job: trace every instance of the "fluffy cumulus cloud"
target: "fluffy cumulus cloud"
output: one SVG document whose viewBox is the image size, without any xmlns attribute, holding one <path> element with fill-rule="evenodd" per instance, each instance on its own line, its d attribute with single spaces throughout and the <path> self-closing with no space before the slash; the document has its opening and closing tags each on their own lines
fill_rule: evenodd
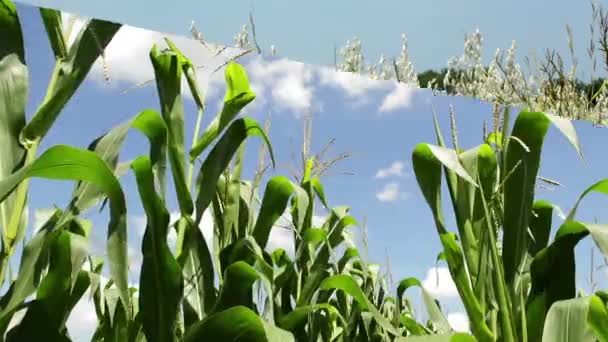
<svg viewBox="0 0 608 342">
<path fill-rule="evenodd" d="M 390 112 L 402 109 L 406 109 L 410 107 L 412 102 L 413 95 L 417 88 L 413 88 L 403 83 L 395 83 L 395 87 L 389 94 L 385 96 L 379 108 L 379 112 Z"/>
<path fill-rule="evenodd" d="M 170 39 L 184 54 L 190 58 L 197 67 L 197 77 L 203 92 L 208 86 L 211 81 L 221 81 L 223 77 L 222 72 L 213 72 L 230 58 L 240 54 L 242 50 L 235 48 L 228 48 L 224 50 L 220 47 L 212 44 L 205 46 L 198 41 L 189 37 L 173 35 L 124 25 L 117 33 L 104 51 L 104 59 L 98 59 L 91 70 L 92 77 L 99 82 L 106 83 L 106 75 L 109 79 L 110 85 L 121 84 L 121 89 L 148 81 L 153 80 L 154 76 L 153 68 L 150 60 L 149 53 L 153 45 L 157 43 L 159 50 L 166 47 L 165 37 Z M 76 34 L 85 22 L 82 18 L 76 18 L 73 23 L 68 42 L 72 43 Z M 71 14 L 64 14 L 65 29 L 69 28 L 70 18 L 74 18 Z M 185 96 L 190 96 L 189 91 L 184 91 Z M 105 61 L 105 71 L 103 61 Z M 184 79 L 184 89 L 186 84 Z"/>
<path fill-rule="evenodd" d="M 303 114 L 312 107 L 313 95 L 314 90 L 312 84 L 314 72 L 314 68 L 305 64 L 285 59 L 278 59 L 270 61 L 264 60 L 260 55 L 250 61 L 246 66 L 252 85 L 253 90 L 260 94 L 268 94 L 271 98 L 274 105 L 282 109 L 290 110 L 297 114 Z"/>
<path fill-rule="evenodd" d="M 468 316 L 463 312 L 456 312 L 452 313 L 449 313 L 446 318 L 447 318 L 448 322 L 453 329 L 458 332 L 470 332 Z"/>
<path fill-rule="evenodd" d="M 403 162 L 399 161 L 394 161 L 390 166 L 378 170 L 375 175 L 375 178 L 380 179 L 382 179 L 390 177 L 401 177 L 405 176 L 405 165 Z"/>
<path fill-rule="evenodd" d="M 447 267 L 433 267 L 427 271 L 426 277 L 422 283 L 423 287 L 432 295 L 437 298 L 458 298 L 458 292 L 455 284 L 451 276 Z"/>
<path fill-rule="evenodd" d="M 383 202 L 394 202 L 398 200 L 408 198 L 409 194 L 401 191 L 399 183 L 393 182 L 387 184 L 375 194 L 378 201 Z"/>
<path fill-rule="evenodd" d="M 269 60 L 259 56 L 247 57 L 238 61 L 244 64 L 248 72 L 252 89 L 257 93 L 257 100 L 248 108 L 260 106 L 270 101 L 280 109 L 290 111 L 299 116 L 310 110 L 322 110 L 323 104 L 315 95 L 315 89 L 324 86 L 340 89 L 351 99 L 353 104 L 360 104 L 369 101 L 369 92 L 375 90 L 390 91 L 380 106 L 381 112 L 404 108 L 410 105 L 412 88 L 390 81 L 373 80 L 366 76 L 335 70 L 329 67 L 313 66 L 282 58 Z M 151 47 L 156 43 L 160 49 L 166 47 L 165 38 L 169 38 L 197 67 L 197 76 L 200 87 L 207 97 L 212 97 L 222 91 L 224 78 L 221 66 L 229 59 L 241 54 L 243 50 L 233 47 L 224 47 L 208 43 L 204 45 L 190 37 L 163 33 L 125 25 L 117 33 L 104 52 L 104 64 L 101 58 L 95 63 L 91 71 L 92 77 L 106 86 L 112 87 L 118 85 L 124 90 L 153 80 L 154 74 L 149 55 Z M 73 41 L 85 21 L 77 17 L 73 23 L 69 42 Z M 184 79 L 184 96 L 191 96 Z M 71 15 L 64 14 L 64 22 L 70 23 Z M 109 80 L 107 85 L 106 75 Z"/>
<path fill-rule="evenodd" d="M 384 81 L 373 80 L 366 76 L 356 74 L 348 72 L 340 71 L 325 67 L 319 69 L 319 80 L 321 85 L 324 85 L 339 89 L 347 94 L 350 98 L 361 97 L 371 91 L 388 89 L 388 82 Z"/>
</svg>

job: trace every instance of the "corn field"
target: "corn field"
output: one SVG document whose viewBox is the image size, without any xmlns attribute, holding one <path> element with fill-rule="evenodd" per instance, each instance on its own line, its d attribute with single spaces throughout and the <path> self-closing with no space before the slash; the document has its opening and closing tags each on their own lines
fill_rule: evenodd
<svg viewBox="0 0 608 342">
<path fill-rule="evenodd" d="M 182 80 L 186 80 L 197 107 L 198 123 L 206 112 L 204 95 L 199 88 L 193 63 L 168 38 L 166 50 L 151 45 L 148 62 L 153 66 L 159 109 L 145 109 L 100 137 L 92 137 L 88 149 L 59 144 L 39 152 L 39 146 L 121 25 L 103 20 L 89 20 L 68 45 L 59 10 L 39 9 L 56 63 L 46 94 L 29 121 L 25 120 L 29 81 L 19 14 L 11 0 L 0 0 L 0 221 L 2 249 L 0 256 L 0 340 L 5 341 L 72 341 L 65 322 L 88 290 L 92 295 L 98 324 L 92 341 L 454 341 L 608 341 L 608 291 L 582 295 L 576 293 L 574 246 L 587 237 L 608 257 L 608 226 L 578 221 L 575 212 L 588 193 L 608 194 L 608 178 L 592 185 L 578 198 L 554 237 L 550 237 L 554 205 L 535 196 L 541 152 L 548 127 L 554 124 L 581 154 L 572 122 L 555 115 L 526 109 L 514 115 L 508 106 L 499 111 L 500 118 L 477 147 L 461 148 L 454 136 L 452 149 L 446 145 L 439 126 L 435 126 L 437 142 L 419 144 L 410 154 L 417 182 L 433 216 L 443 249 L 440 256 L 448 265 L 472 326 L 470 334 L 452 330 L 436 299 L 414 278 L 402 279 L 394 293 L 357 248 L 348 242 L 348 232 L 359 224 L 347 206 L 331 207 L 320 179 L 321 167 L 313 155 L 304 160 L 300 177 L 273 176 L 263 185 L 258 177 L 243 179 L 244 145 L 251 139 L 259 139 L 272 165 L 276 162 L 266 129 L 252 118 L 238 115 L 256 99 L 243 66 L 231 61 L 225 69 L 226 90 L 222 108 L 207 127 L 193 126 L 195 139 L 189 147 L 184 142 L 185 131 Z M 26 211 L 30 178 L 67 181 L 73 184 L 72 198 L 27 239 Z M 139 199 L 146 215 L 146 229 L 140 245 L 143 256 L 139 282 L 135 288 L 128 283 L 127 218 L 125 194 L 120 177 L 129 171 L 135 176 Z M 82 215 L 100 203 L 108 216 L 105 258 L 92 257 L 88 245 L 93 227 Z M 296 254 L 292 257 L 283 249 L 265 252 L 270 230 L 287 210 Z M 149 149 L 130 162 L 119 159 L 127 133 L 134 129 L 148 139 Z M 430 319 L 417 322 L 407 291 L 419 287 Z M 446 227 L 442 205 L 442 180 L 446 182 L 457 227 Z M 211 209 L 215 232 L 213 246 L 208 245 L 199 227 L 204 211 Z M 167 207 L 169 186 L 174 187 L 180 218 L 172 225 Z M 316 206 L 324 207 L 330 214 L 320 225 L 312 221 Z M 18 273 L 10 275 L 6 269 L 22 244 Z M 171 229 L 178 235 L 174 247 L 167 237 Z M 103 280 L 102 271 L 107 264 L 110 279 Z"/>
</svg>

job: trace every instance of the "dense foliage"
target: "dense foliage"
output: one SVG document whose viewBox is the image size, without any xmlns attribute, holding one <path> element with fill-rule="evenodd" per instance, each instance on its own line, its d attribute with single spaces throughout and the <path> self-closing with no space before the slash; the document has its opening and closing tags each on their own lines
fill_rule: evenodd
<svg viewBox="0 0 608 342">
<path fill-rule="evenodd" d="M 576 207 L 588 192 L 608 193 L 608 179 L 594 184 L 580 198 L 550 243 L 553 205 L 535 198 L 534 192 L 544 135 L 552 122 L 578 147 L 576 135 L 569 121 L 539 112 L 521 111 L 510 131 L 509 111 L 481 145 L 470 150 L 447 149 L 437 127 L 437 145 L 419 144 L 411 154 L 418 184 L 431 209 L 443 247 L 442 257 L 447 263 L 471 322 L 471 334 L 454 332 L 437 303 L 416 278 L 403 279 L 393 294 L 374 265 L 368 263 L 348 240 L 348 231 L 358 223 L 345 206 L 330 207 L 313 158 L 305 159 L 302 176 L 295 180 L 274 175 L 263 186 L 257 176 L 252 180 L 242 178 L 244 147 L 250 138 L 259 138 L 273 163 L 273 151 L 265 130 L 255 120 L 238 114 L 255 99 L 245 69 L 234 61 L 225 67 L 226 90 L 222 109 L 202 132 L 197 124 L 192 145 L 186 149 L 181 83 L 185 77 L 201 119 L 205 108 L 192 62 L 167 39 L 167 48 L 151 47 L 149 57 L 154 70 L 160 109 L 146 109 L 91 142 L 87 149 L 58 144 L 38 154 L 39 145 L 121 25 L 101 20 L 89 20 L 69 46 L 66 41 L 60 11 L 40 9 L 57 64 L 45 98 L 28 122 L 25 113 L 29 85 L 21 25 L 15 6 L 8 0 L 0 0 L 0 220 L 1 227 L 0 282 L 6 289 L 0 296 L 0 336 L 7 341 L 70 341 L 66 322 L 76 304 L 92 292 L 98 324 L 93 341 L 541 341 L 556 341 L 564 336 L 577 341 L 608 341 L 608 295 L 601 291 L 582 298 L 575 293 L 573 247 L 588 234 L 608 256 L 608 231 L 604 226 L 576 221 Z M 27 240 L 25 210 L 31 177 L 75 182 L 72 199 Z M 127 232 L 127 208 L 120 178 L 127 171 L 135 175 L 140 201 L 146 213 L 146 227 L 141 246 L 143 257 L 139 282 L 135 288 L 128 283 Z M 81 215 L 98 205 L 107 203 L 107 257 L 94 257 L 88 248 L 93 225 Z M 287 211 L 296 251 L 292 257 L 283 249 L 266 252 L 270 230 Z M 124 162 L 119 157 L 127 133 L 133 128 L 148 139 L 149 149 L 133 160 Z M 457 223 L 457 234 L 447 229 L 441 207 L 442 173 L 446 179 Z M 420 286 L 430 321 L 416 322 L 405 291 Z M 214 229 L 213 246 L 208 246 L 199 227 L 205 210 L 212 212 Z M 179 219 L 172 225 L 167 205 L 167 181 L 172 183 L 179 207 Z M 8 261 L 22 242 L 21 263 L 15 278 L 6 274 Z M 330 213 L 321 225 L 313 223 L 314 206 L 324 206 Z M 177 233 L 176 246 L 170 246 L 166 235 L 173 228 Z M 109 265 L 109 279 L 103 276 L 104 265 Z"/>
</svg>

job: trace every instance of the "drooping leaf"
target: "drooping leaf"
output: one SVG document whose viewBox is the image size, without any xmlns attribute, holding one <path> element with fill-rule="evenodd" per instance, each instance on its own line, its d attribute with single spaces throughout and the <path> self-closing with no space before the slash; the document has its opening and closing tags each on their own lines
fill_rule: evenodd
<svg viewBox="0 0 608 342">
<path fill-rule="evenodd" d="M 322 290 L 339 290 L 344 292 L 356 300 L 362 310 L 370 311 L 375 321 L 383 327 L 388 332 L 398 337 L 401 333 L 392 325 L 390 321 L 379 312 L 377 308 L 372 304 L 352 277 L 345 274 L 340 274 L 324 279 L 319 288 Z"/>
<path fill-rule="evenodd" d="M 294 341 L 293 335 L 275 326 L 268 324 L 251 310 L 243 306 L 236 306 L 217 313 L 194 325 L 187 332 L 182 342 L 207 341 L 244 342 L 287 342 Z"/>
<path fill-rule="evenodd" d="M 56 60 L 62 60 L 68 58 L 68 50 L 62 28 L 62 22 L 61 11 L 55 9 L 45 8 L 40 8 L 40 14 L 42 18 L 52 50 L 55 56 Z"/>
<path fill-rule="evenodd" d="M 21 136 L 23 141 L 30 143 L 38 141 L 45 137 L 64 107 L 80 86 L 95 62 L 102 54 L 104 50 L 121 27 L 121 24 L 113 23 L 108 21 L 93 19 L 86 24 L 78 34 L 67 52 L 67 58 L 57 62 L 53 77 L 45 98 L 33 117 L 23 130 Z"/>
<path fill-rule="evenodd" d="M 63 145 L 57 145 L 50 148 L 43 153 L 34 161 L 0 182 L 0 201 L 5 199 L 23 180 L 33 177 L 60 180 L 71 180 L 91 182 L 103 190 L 110 200 L 110 218 L 108 226 L 107 249 L 110 266 L 110 275 L 121 292 L 121 299 L 129 308 L 128 281 L 127 242 L 126 221 L 126 211 L 125 198 L 119 182 L 103 160 L 94 152 Z"/>
<path fill-rule="evenodd" d="M 464 260 L 461 248 L 456 240 L 455 234 L 447 231 L 441 205 L 441 169 L 442 165 L 430 148 L 428 144 L 421 143 L 416 146 L 412 155 L 412 163 L 419 187 L 433 215 L 437 231 L 439 235 L 443 248 L 443 254 L 448 264 L 451 276 L 454 280 L 459 293 L 471 322 L 471 328 L 474 334 L 482 341 L 489 341 L 493 339 L 492 333 L 485 322 L 484 313 L 478 300 L 473 293 L 463 260 Z"/>
<path fill-rule="evenodd" d="M 259 214 L 252 234 L 260 246 L 264 248 L 267 244 L 271 229 L 276 222 L 283 214 L 288 205 L 289 199 L 296 191 L 298 186 L 294 184 L 287 178 L 283 176 L 275 176 L 267 183 Z M 305 192 L 301 191 L 296 193 L 299 203 L 303 208 L 307 207 L 309 199 Z"/>
<path fill-rule="evenodd" d="M 238 306 L 243 306 L 251 308 L 253 304 L 252 299 L 252 285 L 260 276 L 256 270 L 244 261 L 239 261 L 232 264 L 226 268 L 224 279 L 216 305 L 213 310 L 214 313 L 220 312 L 228 308 Z"/>
<path fill-rule="evenodd" d="M 167 50 L 159 51 L 155 44 L 150 51 L 150 57 L 154 69 L 159 101 L 160 99 L 161 112 L 167 128 L 167 136 L 168 152 L 175 189 L 178 199 L 180 210 L 183 215 L 191 215 L 194 209 L 190 192 L 187 185 L 185 169 L 184 130 L 184 112 L 181 93 L 182 65 L 183 60 L 173 50 Z"/>
<path fill-rule="evenodd" d="M 195 159 L 217 138 L 244 107 L 255 99 L 255 93 L 251 90 L 246 72 L 240 64 L 230 62 L 225 69 L 226 91 L 224 98 L 224 102 L 222 110 L 213 120 L 197 142 L 190 151 L 190 155 L 191 161 Z"/>
<path fill-rule="evenodd" d="M 143 260 L 140 277 L 139 302 L 142 324 L 147 341 L 171 341 L 174 336 L 175 321 L 183 291 L 183 285 L 182 270 L 172 254 L 167 244 L 167 236 L 169 224 L 169 214 L 162 200 L 154 190 L 154 181 L 151 160 L 147 157 L 139 157 L 133 162 L 132 167 L 136 176 L 140 197 L 146 213 L 147 222 L 142 245 Z"/>
<path fill-rule="evenodd" d="M 400 308 L 403 294 L 408 288 L 416 286 L 420 288 L 422 292 L 423 300 L 430 318 L 434 325 L 438 330 L 439 335 L 452 332 L 453 330 L 448 321 L 437 304 L 437 303 L 430 293 L 424 288 L 418 279 L 414 278 L 406 278 L 399 283 L 397 290 L 398 307 Z"/>
<path fill-rule="evenodd" d="M 0 313 L 0 325 L 3 334 L 9 323 L 9 322 L 18 306 L 22 304 L 25 299 L 35 292 L 41 279 L 42 273 L 48 262 L 48 251 L 51 231 L 59 220 L 61 214 L 61 210 L 56 210 L 47 221 L 26 244 L 22 253 L 21 262 L 17 276 L 7 292 L 2 298 L 0 302 L 2 309 Z"/>
<path fill-rule="evenodd" d="M 261 136 L 266 144 L 270 152 L 271 158 L 274 165 L 274 157 L 272 152 L 272 148 L 263 130 L 256 121 L 248 118 L 243 118 L 234 121 L 211 151 L 203 163 L 197 180 L 196 217 L 196 223 L 199 224 L 203 214 L 211 202 L 215 193 L 216 185 L 221 173 L 225 170 L 233 156 L 239 147 L 248 136 Z"/>
<path fill-rule="evenodd" d="M 144 134 L 148 138 L 150 145 L 150 157 L 156 176 L 156 182 L 160 187 L 162 193 L 164 193 L 164 177 L 166 166 L 165 156 L 166 140 L 166 127 L 159 113 L 150 109 L 146 109 L 137 114 L 135 117 L 109 131 L 109 132 L 98 138 L 89 146 L 89 150 L 95 151 L 109 166 L 118 177 L 120 171 L 118 161 L 120 150 L 130 128 L 135 128 Z M 73 206 L 78 212 L 82 212 L 86 210 L 96 203 L 103 194 L 103 192 L 93 184 L 79 182 L 76 187 L 73 194 Z"/>
</svg>

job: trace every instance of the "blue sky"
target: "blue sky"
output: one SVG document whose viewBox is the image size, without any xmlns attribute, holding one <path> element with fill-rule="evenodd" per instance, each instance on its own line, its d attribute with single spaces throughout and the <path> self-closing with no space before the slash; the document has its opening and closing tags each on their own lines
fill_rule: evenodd
<svg viewBox="0 0 608 342">
<path fill-rule="evenodd" d="M 334 171 L 352 171 L 355 175 L 332 175 L 323 179 L 330 206 L 349 205 L 353 214 L 361 223 L 366 217 L 368 226 L 369 256 L 373 262 L 384 264 L 388 256 L 395 281 L 411 276 L 427 281 L 440 247 L 429 209 L 418 191 L 410 162 L 411 151 L 418 142 L 435 142 L 431 111 L 435 105 L 444 132 L 449 130 L 448 105 L 453 104 L 456 113 L 460 146 L 473 147 L 480 142 L 483 120 L 491 121 L 491 107 L 472 98 L 434 97 L 427 90 L 404 88 L 392 82 L 379 82 L 281 58 L 272 60 L 249 56 L 242 61 L 258 98 L 246 113 L 261 122 L 271 114 L 270 136 L 279 164 L 274 174 L 287 174 L 286 164 L 292 162 L 291 155 L 300 151 L 303 132 L 301 114 L 310 109 L 313 115 L 313 152 L 318 152 L 332 138 L 336 138 L 333 153 L 348 152 L 352 157 L 340 163 Z M 43 142 L 43 149 L 58 143 L 85 147 L 95 138 L 147 108 L 159 108 L 154 84 L 123 93 L 134 85 L 152 77 L 148 54 L 153 42 L 161 42 L 163 35 L 130 27 L 123 27 L 106 52 L 110 83 L 105 83 L 99 63 L 64 111 Z M 578 121 L 576 125 L 586 158 L 584 163 L 556 129 L 550 129 L 545 147 L 540 175 L 560 181 L 565 187 L 552 191 L 539 193 L 538 197 L 551 201 L 567 211 L 586 187 L 608 175 L 605 155 L 606 131 Z M 52 69 L 53 58 L 38 12 L 30 6 L 19 6 L 26 45 L 26 56 L 31 79 L 28 113 L 33 113 L 43 97 Z M 212 75 L 207 71 L 220 64 L 220 59 L 212 59 L 203 46 L 187 39 L 174 37 L 175 44 L 198 64 L 210 65 L 200 73 L 207 96 L 208 110 L 204 121 L 205 126 L 219 108 L 224 89 L 222 72 Z M 31 221 L 35 221 L 34 210 L 67 205 L 72 188 L 70 183 L 35 179 L 31 183 L 30 205 Z M 130 243 L 135 266 L 137 262 L 143 214 L 132 175 L 128 174 L 122 179 L 128 202 Z M 586 221 L 608 222 L 604 209 L 608 203 L 606 196 L 590 195 L 579 212 L 579 218 Z M 147 152 L 147 142 L 134 132 L 127 138 L 121 159 L 125 161 Z M 587 283 L 591 243 L 587 240 L 578 247 L 579 283 L 584 290 L 589 288 Z M 94 251 L 104 252 L 107 212 L 93 213 L 89 217 L 95 224 Z M 460 310 L 448 280 L 441 278 L 442 284 L 435 292 L 451 311 Z M 258 141 L 250 140 L 244 174 L 250 179 L 256 166 Z M 190 142 L 196 113 L 193 101 L 186 96 L 186 142 Z M 77 333 L 87 336 L 86 314 L 73 316 L 72 325 Z M 606 285 L 606 271 L 601 271 L 598 278 Z M 169 209 L 176 210 L 176 201 L 170 196 Z M 132 281 L 137 282 L 137 272 L 132 272 Z M 280 243 L 282 237 L 278 234 L 274 242 Z"/>
<path fill-rule="evenodd" d="M 362 39 L 367 56 L 376 62 L 381 53 L 399 55 L 401 33 L 406 33 L 410 42 L 410 53 L 417 70 L 445 67 L 448 58 L 462 54 L 464 34 L 479 28 L 485 37 L 484 58 L 491 58 L 496 48 L 507 49 L 514 38 L 518 44 L 519 56 L 530 55 L 533 51 L 541 58 L 546 48 L 555 48 L 567 55 L 565 24 L 569 24 L 573 29 L 578 58 L 581 63 L 581 70 L 588 75 L 590 66 L 586 57 L 591 17 L 590 1 L 550 0 L 536 0 L 488 1 L 414 0 L 410 1 L 384 0 L 380 2 L 339 0 L 331 1 L 315 0 L 291 2 L 276 0 L 250 1 L 206 1 L 186 0 L 170 3 L 159 0 L 102 1 L 56 0 L 20 0 L 19 2 L 52 7 L 87 16 L 110 19 L 136 26 L 176 34 L 189 34 L 190 23 L 194 20 L 204 36 L 214 42 L 232 44 L 234 36 L 248 20 L 249 10 L 254 12 L 258 40 L 264 49 L 273 44 L 277 47 L 280 55 L 291 59 L 314 64 L 333 64 L 333 45 L 341 46 L 355 35 Z"/>
</svg>

